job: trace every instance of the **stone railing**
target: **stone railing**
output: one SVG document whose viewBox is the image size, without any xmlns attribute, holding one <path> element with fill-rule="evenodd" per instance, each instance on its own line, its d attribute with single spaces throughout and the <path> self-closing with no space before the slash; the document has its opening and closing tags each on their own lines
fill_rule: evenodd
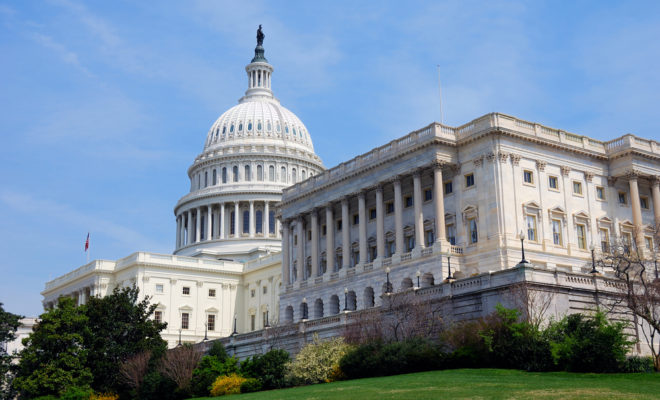
<svg viewBox="0 0 660 400">
<path fill-rule="evenodd" d="M 58 287 L 66 283 L 71 282 L 94 271 L 103 271 L 112 272 L 115 267 L 115 262 L 107 260 L 95 260 L 78 268 L 66 274 L 56 278 L 46 283 L 44 291 L 48 291 Z"/>
</svg>

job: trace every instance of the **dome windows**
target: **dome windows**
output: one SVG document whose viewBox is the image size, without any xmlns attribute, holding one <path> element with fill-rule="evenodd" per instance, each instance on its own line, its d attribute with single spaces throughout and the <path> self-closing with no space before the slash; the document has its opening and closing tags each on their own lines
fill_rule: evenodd
<svg viewBox="0 0 660 400">
<path fill-rule="evenodd" d="M 279 121 L 277 123 L 276 129 L 278 133 L 281 132 L 281 129 Z"/>
<path fill-rule="evenodd" d="M 226 134 L 226 126 L 223 126 L 222 133 L 224 137 L 224 134 Z"/>
<path fill-rule="evenodd" d="M 269 120 L 267 123 L 267 130 L 270 132 L 272 130 L 271 123 Z"/>
<path fill-rule="evenodd" d="M 287 134 L 289 133 L 289 129 L 288 125 L 285 125 L 285 133 Z"/>
<path fill-rule="evenodd" d="M 248 122 L 247 129 L 249 131 L 253 130 L 252 129 L 252 122 Z"/>
<path fill-rule="evenodd" d="M 262 130 L 262 125 L 261 121 L 258 121 L 257 126 L 257 130 L 260 131 Z"/>
<path fill-rule="evenodd" d="M 243 129 L 243 125 L 242 122 L 239 122 L 238 130 L 240 133 Z"/>
<path fill-rule="evenodd" d="M 295 127 L 293 127 L 293 135 L 296 136 L 297 135 Z"/>
<path fill-rule="evenodd" d="M 230 133 L 233 133 L 234 131 L 234 125 L 233 123 L 230 127 Z"/>
</svg>

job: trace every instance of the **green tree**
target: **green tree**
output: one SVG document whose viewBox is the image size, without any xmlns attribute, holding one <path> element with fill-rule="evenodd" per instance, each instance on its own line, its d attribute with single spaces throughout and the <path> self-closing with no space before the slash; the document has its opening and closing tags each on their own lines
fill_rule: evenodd
<svg viewBox="0 0 660 400">
<path fill-rule="evenodd" d="M 23 340 L 24 349 L 20 352 L 20 362 L 14 367 L 15 375 L 13 386 L 19 393 L 22 398 L 31 398 L 47 395 L 59 396 L 71 387 L 87 388 L 92 381 L 92 374 L 87 366 L 88 356 L 88 351 L 85 347 L 84 340 L 88 333 L 87 323 L 88 319 L 84 312 L 85 307 L 76 307 L 74 301 L 69 298 L 63 297 L 59 299 L 57 307 L 42 314 L 31 335 Z"/>
<path fill-rule="evenodd" d="M 5 311 L 1 302 L 0 304 L 0 344 L 11 342 L 16 338 L 15 333 L 20 324 L 19 320 L 23 317 Z M 13 397 L 11 390 L 11 381 L 12 375 L 9 374 L 12 359 L 12 355 L 7 353 L 4 346 L 0 346 L 0 398 L 9 398 Z"/>
<path fill-rule="evenodd" d="M 124 389 L 120 371 L 121 364 L 130 357 L 143 352 L 150 352 L 156 358 L 162 355 L 166 349 L 166 342 L 161 339 L 160 331 L 166 327 L 166 323 L 159 323 L 151 318 L 157 305 L 150 304 L 148 296 L 139 302 L 139 288 L 117 288 L 108 296 L 90 298 L 86 306 L 86 315 L 88 319 L 85 342 L 88 351 L 87 364 L 94 377 L 92 387 L 98 392 L 120 392 Z"/>
</svg>

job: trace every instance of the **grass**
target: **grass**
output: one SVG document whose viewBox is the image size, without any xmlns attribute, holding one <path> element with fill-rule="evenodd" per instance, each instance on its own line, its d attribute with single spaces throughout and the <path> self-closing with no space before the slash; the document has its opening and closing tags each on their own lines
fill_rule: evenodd
<svg viewBox="0 0 660 400">
<path fill-rule="evenodd" d="M 416 400 L 449 398 L 454 399 L 607 399 L 660 399 L 660 374 L 583 374 L 559 372 L 555 373 L 531 373 L 513 370 L 489 369 L 462 369 L 427 372 L 385 377 L 345 381 L 239 395 L 230 398 L 243 400 L 258 399 L 276 400 L 317 399 L 356 399 L 360 400 L 383 399 L 412 399 Z"/>
</svg>

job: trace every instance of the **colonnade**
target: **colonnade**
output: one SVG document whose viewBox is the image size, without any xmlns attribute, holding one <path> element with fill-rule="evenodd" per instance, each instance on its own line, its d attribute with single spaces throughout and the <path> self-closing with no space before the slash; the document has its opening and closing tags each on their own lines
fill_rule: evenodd
<svg viewBox="0 0 660 400">
<path fill-rule="evenodd" d="M 640 175 L 634 172 L 627 175 L 630 189 L 630 197 L 632 209 L 633 223 L 635 230 L 635 240 L 639 249 L 644 248 L 644 227 L 642 219 L 642 214 L 641 201 L 639 193 L 638 181 L 640 177 Z M 660 177 L 656 176 L 649 177 L 654 214 L 654 221 L 656 225 L 660 224 Z"/>
</svg>

